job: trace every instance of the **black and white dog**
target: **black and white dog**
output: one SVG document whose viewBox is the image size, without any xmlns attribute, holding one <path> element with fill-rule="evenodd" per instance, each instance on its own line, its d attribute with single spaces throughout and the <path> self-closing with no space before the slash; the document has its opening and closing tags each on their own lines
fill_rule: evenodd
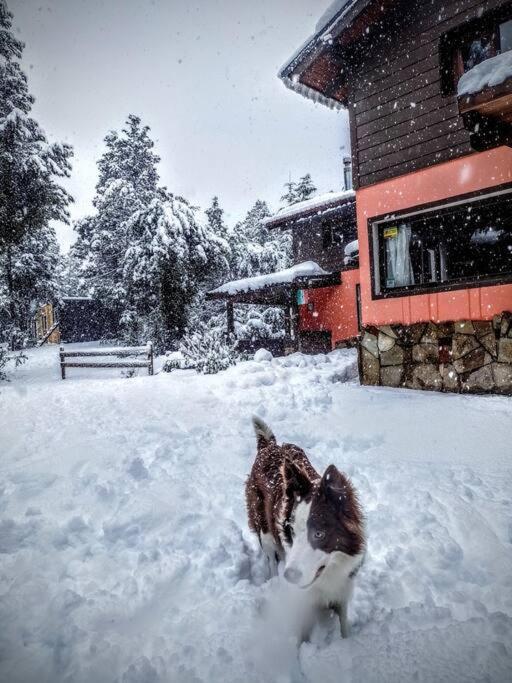
<svg viewBox="0 0 512 683">
<path fill-rule="evenodd" d="M 326 608 L 334 609 L 339 616 L 342 637 L 348 637 L 347 607 L 353 590 L 353 580 L 363 561 L 365 550 L 365 538 L 362 512 L 354 489 L 349 479 L 332 464 L 328 467 L 322 477 L 315 470 L 302 449 L 292 444 L 278 445 L 270 428 L 260 419 L 255 417 L 253 421 L 257 439 L 257 455 L 246 485 L 246 499 L 250 528 L 258 535 L 261 546 L 268 559 L 271 576 L 278 575 L 278 562 L 284 562 L 284 578 L 307 592 L 308 601 L 316 611 Z"/>
</svg>

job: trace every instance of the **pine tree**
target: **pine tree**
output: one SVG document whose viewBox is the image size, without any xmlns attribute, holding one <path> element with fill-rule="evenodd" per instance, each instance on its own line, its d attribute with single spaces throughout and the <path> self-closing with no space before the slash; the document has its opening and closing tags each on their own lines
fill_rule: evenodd
<svg viewBox="0 0 512 683">
<path fill-rule="evenodd" d="M 103 302 L 116 327 L 125 311 L 126 301 L 126 289 L 124 285 L 124 260 L 129 244 L 127 232 L 127 222 L 134 214 L 147 208 L 159 192 L 165 194 L 165 189 L 158 189 L 158 174 L 156 168 L 159 158 L 153 151 L 154 144 L 149 135 L 149 126 L 143 126 L 139 117 L 130 114 L 121 132 L 112 131 L 105 138 L 106 149 L 98 162 L 99 178 L 93 203 L 96 213 L 77 222 L 75 228 L 79 236 L 73 250 L 74 257 L 83 259 L 81 270 L 89 293 Z"/>
<path fill-rule="evenodd" d="M 283 202 L 287 205 L 291 205 L 299 201 L 297 198 L 297 184 L 291 180 L 283 186 L 288 190 L 281 196 L 281 202 Z"/>
<path fill-rule="evenodd" d="M 280 270 L 289 266 L 291 261 L 291 242 L 289 234 L 278 231 L 269 230 L 265 225 L 265 219 L 271 215 L 266 202 L 257 200 L 244 219 L 236 225 L 231 234 L 232 268 L 232 276 L 236 278 L 252 277 L 256 275 L 264 274 Z"/>
<path fill-rule="evenodd" d="M 216 236 L 226 240 L 228 235 L 228 231 L 223 218 L 224 210 L 220 207 L 218 197 L 214 195 L 211 206 L 205 210 L 208 222 L 208 226 L 210 229 Z"/>
<path fill-rule="evenodd" d="M 51 250 L 50 262 L 56 245 L 54 231 L 48 226 L 51 220 L 68 221 L 67 206 L 72 199 L 56 179 L 69 176 L 72 151 L 68 145 L 55 143 L 49 144 L 42 130 L 30 114 L 34 100 L 28 90 L 27 79 L 19 64 L 24 45 L 12 35 L 12 19 L 4 0 L 0 0 L 0 281 L 2 313 L 5 336 L 10 336 L 12 345 L 19 343 L 23 336 L 22 329 L 26 328 L 29 303 L 26 298 L 47 285 L 48 279 L 33 287 L 34 273 L 38 272 L 38 277 L 49 277 L 51 269 L 38 267 L 36 254 L 40 257 L 45 246 Z M 25 262 L 26 276 L 22 278 L 18 266 Z"/>
<path fill-rule="evenodd" d="M 309 173 L 308 172 L 305 176 L 301 177 L 295 188 L 296 202 L 304 201 L 311 198 L 313 196 L 317 189 L 313 182 Z"/>
</svg>

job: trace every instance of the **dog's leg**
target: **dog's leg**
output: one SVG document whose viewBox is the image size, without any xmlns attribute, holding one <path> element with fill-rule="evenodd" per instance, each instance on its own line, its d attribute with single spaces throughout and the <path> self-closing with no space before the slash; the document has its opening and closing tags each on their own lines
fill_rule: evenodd
<svg viewBox="0 0 512 683">
<path fill-rule="evenodd" d="M 269 567 L 270 579 L 278 575 L 278 558 L 277 547 L 271 533 L 267 532 L 268 533 L 261 533 L 260 537 L 260 541 L 262 549 L 267 558 Z"/>
<path fill-rule="evenodd" d="M 335 610 L 338 615 L 340 624 L 341 636 L 344 638 L 348 638 L 350 634 L 350 627 L 347 614 L 348 610 L 348 604 L 345 600 L 335 606 Z"/>
<path fill-rule="evenodd" d="M 338 616 L 340 625 L 341 635 L 344 639 L 350 636 L 350 627 L 347 614 L 348 608 L 348 602 L 344 600 L 338 603 L 331 605 L 331 607 Z"/>
</svg>

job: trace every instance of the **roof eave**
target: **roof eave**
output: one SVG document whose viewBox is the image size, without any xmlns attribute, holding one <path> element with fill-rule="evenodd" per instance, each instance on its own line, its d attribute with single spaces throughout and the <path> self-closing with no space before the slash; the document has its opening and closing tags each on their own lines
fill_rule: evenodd
<svg viewBox="0 0 512 683">
<path fill-rule="evenodd" d="M 315 222 L 322 219 L 324 213 L 328 212 L 330 218 L 335 218 L 339 213 L 343 213 L 348 205 L 355 205 L 355 197 L 347 197 L 347 198 L 322 205 L 295 215 L 281 218 L 277 216 L 271 217 L 265 221 L 265 227 L 269 229 L 291 229 L 297 224 L 307 221 Z"/>
<path fill-rule="evenodd" d="M 327 97 L 318 91 L 300 82 L 300 76 L 315 59 L 332 43 L 334 38 L 339 36 L 369 4 L 373 0 L 355 0 L 352 5 L 342 7 L 323 28 L 316 32 L 306 44 L 296 52 L 288 62 L 278 71 L 278 76 L 287 88 L 305 97 L 335 110 L 341 110 L 346 108 L 346 104 L 331 97 Z"/>
</svg>

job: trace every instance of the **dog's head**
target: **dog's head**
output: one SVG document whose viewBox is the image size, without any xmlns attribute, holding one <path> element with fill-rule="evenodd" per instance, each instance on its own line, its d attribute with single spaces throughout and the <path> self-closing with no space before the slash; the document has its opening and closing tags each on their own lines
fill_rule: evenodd
<svg viewBox="0 0 512 683">
<path fill-rule="evenodd" d="M 353 487 L 349 479 L 333 465 L 329 466 L 320 480 L 312 481 L 305 477 L 292 461 L 286 464 L 286 473 L 290 491 L 295 491 L 295 503 L 290 521 L 291 539 L 291 546 L 288 550 L 284 575 L 286 579 L 302 588 L 310 587 L 329 566 L 343 555 L 354 556 L 363 552 L 364 542 L 362 513 Z"/>
</svg>

